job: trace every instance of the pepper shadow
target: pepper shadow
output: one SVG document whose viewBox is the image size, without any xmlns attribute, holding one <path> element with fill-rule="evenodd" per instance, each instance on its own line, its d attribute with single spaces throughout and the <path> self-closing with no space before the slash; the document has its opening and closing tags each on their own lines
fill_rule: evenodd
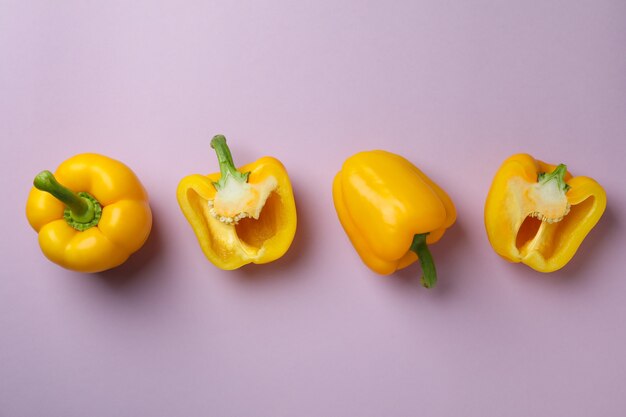
<svg viewBox="0 0 626 417">
<path fill-rule="evenodd" d="M 135 285 L 141 281 L 145 280 L 151 275 L 146 272 L 150 266 L 153 266 L 155 261 L 163 253 L 164 244 L 159 223 L 154 220 L 158 218 L 155 212 L 152 206 L 153 221 L 152 228 L 149 236 L 143 247 L 128 258 L 126 262 L 115 268 L 95 274 L 110 288 L 116 290 L 121 290 L 132 285 Z"/>
<path fill-rule="evenodd" d="M 266 264 L 248 264 L 239 269 L 233 271 L 235 277 L 243 282 L 256 282 L 270 280 L 292 279 L 301 275 L 293 273 L 299 266 L 310 251 L 310 247 L 314 237 L 313 226 L 311 223 L 312 216 L 308 211 L 308 207 L 312 207 L 304 197 L 299 195 L 294 192 L 294 197 L 296 205 L 297 217 L 297 224 L 296 231 L 293 242 L 285 254 L 281 258 Z"/>
<path fill-rule="evenodd" d="M 445 234 L 439 241 L 429 247 L 435 263 L 437 271 L 437 282 L 435 287 L 430 289 L 424 288 L 421 283 L 422 270 L 418 261 L 409 266 L 401 270 L 397 271 L 389 277 L 392 281 L 392 285 L 400 288 L 406 292 L 408 286 L 410 291 L 429 292 L 436 296 L 447 295 L 455 286 L 457 282 L 461 277 L 458 272 L 459 268 L 455 266 L 461 250 L 466 250 L 468 245 L 468 235 L 462 223 L 457 221 Z"/>
</svg>

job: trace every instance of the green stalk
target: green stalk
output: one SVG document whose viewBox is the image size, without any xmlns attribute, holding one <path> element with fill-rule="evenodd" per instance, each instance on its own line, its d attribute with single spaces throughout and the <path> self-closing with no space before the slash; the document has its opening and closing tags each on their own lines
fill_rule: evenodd
<svg viewBox="0 0 626 417">
<path fill-rule="evenodd" d="M 102 209 L 98 201 L 92 196 L 85 192 L 75 193 L 59 183 L 50 171 L 43 171 L 35 177 L 33 183 L 36 188 L 42 191 L 49 193 L 67 206 L 64 212 L 64 217 L 68 224 L 79 231 L 83 231 L 88 229 L 97 225 L 101 217 Z"/>
<path fill-rule="evenodd" d="M 563 192 L 567 192 L 571 187 L 565 183 L 564 177 L 567 172 L 567 166 L 564 164 L 560 164 L 550 173 L 543 173 L 539 174 L 538 179 L 539 184 L 543 185 L 551 181 L 557 181 L 558 186 Z"/>
<path fill-rule="evenodd" d="M 420 262 L 423 274 L 420 281 L 425 288 L 433 288 L 437 281 L 437 275 L 434 261 L 426 243 L 426 239 L 429 233 L 424 233 L 422 234 L 416 234 L 413 239 L 410 250 L 416 253 Z"/>
<path fill-rule="evenodd" d="M 239 182 L 247 183 L 250 172 L 244 173 L 239 172 L 235 166 L 230 150 L 226 142 L 226 138 L 222 135 L 215 135 L 211 141 L 211 146 L 216 152 L 220 169 L 221 177 L 219 181 L 212 183 L 218 191 L 224 188 L 228 180 L 229 176 Z"/>
</svg>

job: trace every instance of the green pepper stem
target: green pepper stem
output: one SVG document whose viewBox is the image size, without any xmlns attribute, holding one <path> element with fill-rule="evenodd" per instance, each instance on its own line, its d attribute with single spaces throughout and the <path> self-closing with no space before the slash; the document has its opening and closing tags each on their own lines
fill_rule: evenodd
<svg viewBox="0 0 626 417">
<path fill-rule="evenodd" d="M 99 220 L 101 212 L 101 207 L 97 200 L 88 194 L 83 192 L 77 194 L 59 183 L 51 172 L 46 170 L 38 174 L 33 181 L 34 186 L 41 191 L 48 192 L 67 206 L 65 217 L 69 224 L 79 230 L 84 230 L 95 225 Z"/>
<path fill-rule="evenodd" d="M 563 190 L 563 192 L 567 192 L 571 188 L 565 181 L 564 177 L 567 172 L 567 166 L 564 164 L 559 164 L 552 172 L 548 173 L 540 173 L 538 177 L 538 182 L 543 185 L 551 181 L 556 181 L 558 185 L 559 189 Z"/>
<path fill-rule="evenodd" d="M 221 177 L 219 181 L 213 184 L 218 191 L 225 186 L 228 176 L 232 177 L 236 180 L 244 183 L 248 181 L 249 172 L 245 173 L 239 172 L 235 166 L 233 160 L 230 150 L 226 142 L 226 138 L 222 135 L 215 135 L 211 141 L 211 146 L 216 152 L 220 169 Z"/>
<path fill-rule="evenodd" d="M 437 275 L 434 261 L 426 243 L 426 239 L 429 233 L 424 233 L 422 234 L 416 234 L 413 239 L 410 250 L 416 253 L 420 262 L 423 274 L 420 281 L 425 288 L 433 288 L 437 281 Z"/>
<path fill-rule="evenodd" d="M 49 193 L 69 207 L 75 217 L 85 217 L 89 211 L 89 205 L 86 200 L 82 198 L 75 193 L 59 183 L 51 172 L 46 170 L 38 174 L 35 178 L 33 183 L 36 188 L 42 191 Z"/>
</svg>

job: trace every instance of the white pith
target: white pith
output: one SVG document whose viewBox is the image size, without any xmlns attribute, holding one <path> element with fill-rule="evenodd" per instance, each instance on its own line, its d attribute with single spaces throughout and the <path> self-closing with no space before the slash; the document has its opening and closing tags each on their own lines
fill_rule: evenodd
<svg viewBox="0 0 626 417">
<path fill-rule="evenodd" d="M 223 187 L 216 192 L 214 199 L 208 200 L 209 214 L 224 224 L 236 225 L 242 219 L 247 217 L 251 218 L 258 219 L 270 195 L 278 186 L 276 179 L 272 176 L 268 177 L 260 183 L 253 184 L 239 181 L 231 176 L 227 176 Z"/>
<path fill-rule="evenodd" d="M 543 184 L 536 183 L 531 186 L 528 191 L 528 198 L 532 201 L 531 205 L 535 210 L 527 215 L 534 217 L 542 221 L 549 223 L 555 223 L 560 221 L 569 213 L 571 206 L 564 191 L 560 188 L 557 181 L 549 181 Z"/>
</svg>

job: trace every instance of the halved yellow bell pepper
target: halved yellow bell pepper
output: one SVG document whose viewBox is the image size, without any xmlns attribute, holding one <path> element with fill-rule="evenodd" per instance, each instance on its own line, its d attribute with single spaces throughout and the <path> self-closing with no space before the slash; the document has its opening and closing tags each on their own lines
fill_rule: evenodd
<svg viewBox="0 0 626 417">
<path fill-rule="evenodd" d="M 53 262 L 65 268 L 82 272 L 97 272 L 113 268 L 125 262 L 130 255 L 140 249 L 147 239 L 151 230 L 152 216 L 146 192 L 136 175 L 123 163 L 99 154 L 79 154 L 63 162 L 54 175 L 46 170 L 37 175 L 27 201 L 26 212 L 29 223 L 39 233 L 39 242 L 44 255 Z"/>
<path fill-rule="evenodd" d="M 456 210 L 449 196 L 413 164 L 401 156 L 385 151 L 378 150 L 358 153 L 348 158 L 334 180 L 333 187 L 334 204 L 340 221 L 350 240 L 364 263 L 375 272 L 386 275 L 410 265 L 419 258 L 423 272 L 422 283 L 427 288 L 433 287 L 437 281 L 436 269 L 427 245 L 437 242 L 456 220 Z"/>
<path fill-rule="evenodd" d="M 606 207 L 606 194 L 603 188 L 593 179 L 586 177 L 572 177 L 563 163 L 557 166 L 545 163 L 525 154 L 516 154 L 505 160 L 496 174 L 487 197 L 484 214 L 487 234 L 490 242 L 496 253 L 511 262 L 521 262 L 540 272 L 550 272 L 560 269 L 568 263 L 574 255 L 585 237 L 600 219 Z"/>
<path fill-rule="evenodd" d="M 236 169 L 224 136 L 218 135 L 211 140 L 211 146 L 216 151 L 221 172 L 207 175 L 190 175 L 180 181 L 177 191 L 177 198 L 182 211 L 192 227 L 205 256 L 216 266 L 225 270 L 233 270 L 249 263 L 263 264 L 273 261 L 283 256 L 291 245 L 295 234 L 297 221 L 295 202 L 287 171 L 280 161 L 271 157 L 265 157 Z"/>
</svg>

